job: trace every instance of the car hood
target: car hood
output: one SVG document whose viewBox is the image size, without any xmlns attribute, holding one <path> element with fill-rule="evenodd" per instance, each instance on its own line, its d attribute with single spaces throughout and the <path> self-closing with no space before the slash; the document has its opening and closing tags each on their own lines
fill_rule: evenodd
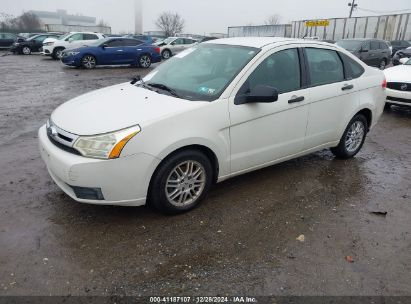
<svg viewBox="0 0 411 304">
<path fill-rule="evenodd" d="M 385 77 L 386 75 L 387 82 L 407 82 L 411 83 L 411 65 L 399 65 L 397 66 L 385 69 L 384 71 Z"/>
<path fill-rule="evenodd" d="M 49 42 L 54 42 L 58 40 L 59 39 L 53 38 L 49 37 L 51 38 L 46 38 L 43 42 L 43 44 Z"/>
<path fill-rule="evenodd" d="M 209 102 L 193 102 L 158 93 L 127 83 L 116 85 L 91 92 L 73 99 L 59 106 L 51 115 L 51 119 L 56 126 L 68 132 L 79 135 L 93 135 L 112 132 L 139 124 L 143 128 L 147 125 L 169 116 L 196 108 Z"/>
</svg>

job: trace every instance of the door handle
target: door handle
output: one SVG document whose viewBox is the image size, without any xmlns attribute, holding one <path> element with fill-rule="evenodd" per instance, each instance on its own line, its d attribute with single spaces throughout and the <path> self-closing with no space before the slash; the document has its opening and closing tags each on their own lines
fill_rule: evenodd
<svg viewBox="0 0 411 304">
<path fill-rule="evenodd" d="M 305 97 L 303 96 L 298 97 L 296 96 L 291 96 L 293 97 L 289 100 L 288 101 L 289 104 L 301 102 L 305 100 Z"/>
<path fill-rule="evenodd" d="M 348 90 L 350 90 L 354 88 L 354 85 L 349 85 L 347 84 L 343 86 L 342 89 L 343 91 Z"/>
</svg>

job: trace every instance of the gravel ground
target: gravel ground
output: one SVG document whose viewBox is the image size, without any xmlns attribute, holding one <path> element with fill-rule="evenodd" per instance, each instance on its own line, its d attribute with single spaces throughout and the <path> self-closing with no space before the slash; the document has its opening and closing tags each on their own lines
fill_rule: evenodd
<svg viewBox="0 0 411 304">
<path fill-rule="evenodd" d="M 356 158 L 344 161 L 335 159 L 327 150 L 232 179 L 215 186 L 201 206 L 192 212 L 177 216 L 163 216 L 146 207 L 135 208 L 94 206 L 76 203 L 63 193 L 51 180 L 39 155 L 37 143 L 37 130 L 57 106 L 74 97 L 95 89 L 127 81 L 133 76 L 147 71 L 131 68 L 100 68 L 90 71 L 63 67 L 61 63 L 37 55 L 25 56 L 4 56 L 0 55 L 0 295 L 152 295 L 181 294 L 214 295 L 218 294 L 279 295 L 394 295 L 411 296 L 411 111 L 394 107 L 385 113 L 376 128 L 370 133 L 363 149 Z M 304 234 L 304 242 L 295 239 Z"/>
</svg>

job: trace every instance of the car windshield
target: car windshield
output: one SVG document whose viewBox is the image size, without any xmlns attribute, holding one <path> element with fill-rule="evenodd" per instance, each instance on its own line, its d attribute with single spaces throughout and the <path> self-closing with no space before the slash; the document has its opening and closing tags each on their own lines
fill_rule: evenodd
<svg viewBox="0 0 411 304">
<path fill-rule="evenodd" d="M 347 50 L 352 51 L 358 50 L 360 49 L 363 42 L 364 41 L 352 40 L 341 40 L 336 43 L 336 44 L 341 47 Z"/>
<path fill-rule="evenodd" d="M 70 34 L 71 36 L 71 33 L 67 33 L 67 34 L 62 35 L 56 39 L 61 40 L 62 40 L 66 39 Z"/>
<path fill-rule="evenodd" d="M 160 87 L 159 93 L 168 91 L 173 93 L 177 97 L 189 100 L 208 101 L 212 101 L 218 99 L 224 90 L 234 78 L 245 66 L 260 50 L 256 48 L 230 45 L 208 44 L 209 43 L 195 46 L 180 53 L 162 64 L 144 78 L 145 84 L 156 89 Z"/>
<path fill-rule="evenodd" d="M 406 62 L 405 61 L 404 65 L 411 65 L 411 58 Z"/>
<path fill-rule="evenodd" d="M 168 44 L 174 41 L 176 38 L 172 38 L 171 36 L 171 38 L 167 38 L 160 42 L 167 44 Z"/>
</svg>

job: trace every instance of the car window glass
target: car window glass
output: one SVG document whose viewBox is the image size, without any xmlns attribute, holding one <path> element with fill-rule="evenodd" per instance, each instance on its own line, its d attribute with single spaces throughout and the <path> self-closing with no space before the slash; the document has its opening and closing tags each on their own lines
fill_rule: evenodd
<svg viewBox="0 0 411 304">
<path fill-rule="evenodd" d="M 11 34 L 3 34 L 5 35 L 5 39 L 15 39 L 15 36 Z"/>
<path fill-rule="evenodd" d="M 91 34 L 83 34 L 83 40 L 94 40 L 98 39 L 97 35 Z"/>
<path fill-rule="evenodd" d="M 123 40 L 118 40 L 118 39 L 116 40 L 112 40 L 106 43 L 108 46 L 109 47 L 119 47 L 123 46 Z"/>
<path fill-rule="evenodd" d="M 312 86 L 321 85 L 343 81 L 344 79 L 344 71 L 342 62 L 338 55 L 336 51 L 324 49 L 310 48 L 306 48 L 307 60 L 308 61 L 309 73 Z"/>
<path fill-rule="evenodd" d="M 187 44 L 192 44 L 195 42 L 193 40 L 189 39 L 184 39 L 184 43 Z"/>
<path fill-rule="evenodd" d="M 75 34 L 74 34 L 68 37 L 67 40 L 67 41 L 71 40 L 76 41 L 83 40 L 83 34 L 79 33 Z"/>
<path fill-rule="evenodd" d="M 252 89 L 259 85 L 271 86 L 276 88 L 280 94 L 296 90 L 300 88 L 301 84 L 300 68 L 298 52 L 297 49 L 289 49 L 277 52 L 271 55 L 262 62 L 253 72 L 249 77 L 243 86 L 244 87 L 240 90 L 241 94 L 249 93 Z"/>
<path fill-rule="evenodd" d="M 357 78 L 363 74 L 364 72 L 364 68 L 358 63 L 353 60 L 353 59 L 342 53 L 339 53 L 340 56 L 344 62 L 346 68 L 345 71 L 346 73 L 345 78 L 348 79 L 352 79 Z"/>
<path fill-rule="evenodd" d="M 127 47 L 136 46 L 142 44 L 142 42 L 138 40 L 128 39 L 123 42 L 124 46 L 129 46 Z"/>
<path fill-rule="evenodd" d="M 370 41 L 364 41 L 362 45 L 363 50 L 364 49 L 366 49 L 370 50 Z"/>
<path fill-rule="evenodd" d="M 371 41 L 370 46 L 370 50 L 378 50 L 380 46 L 378 41 Z"/>
<path fill-rule="evenodd" d="M 177 39 L 172 43 L 175 45 L 180 45 L 184 44 L 184 39 L 180 38 L 178 39 Z"/>
<path fill-rule="evenodd" d="M 379 49 L 387 49 L 388 47 L 388 46 L 385 42 L 381 41 L 379 43 Z"/>
</svg>

